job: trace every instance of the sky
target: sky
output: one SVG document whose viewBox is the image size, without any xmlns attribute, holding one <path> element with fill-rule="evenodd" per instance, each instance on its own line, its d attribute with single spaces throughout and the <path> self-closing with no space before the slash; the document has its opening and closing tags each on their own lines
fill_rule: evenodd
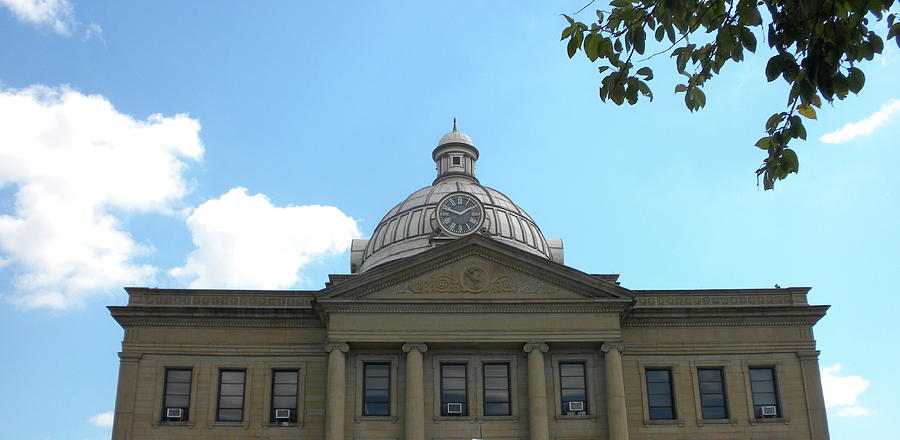
<svg viewBox="0 0 900 440">
<path fill-rule="evenodd" d="M 621 107 L 599 101 L 597 68 L 580 54 L 570 61 L 558 37 L 565 23 L 560 14 L 578 11 L 581 2 L 276 2 L 139 2 L 51 0 L 0 0 L 0 235 L 0 348 L 8 360 L 0 364 L 0 425 L 8 439 L 109 439 L 122 331 L 105 307 L 127 303 L 123 286 L 214 288 L 321 289 L 329 273 L 348 273 L 350 239 L 368 237 L 387 210 L 435 177 L 430 152 L 455 118 L 479 149 L 478 178 L 527 210 L 547 237 L 564 239 L 566 264 L 589 273 L 618 273 L 624 287 L 636 289 L 811 287 L 810 303 L 832 305 L 826 317 L 815 327 L 832 438 L 900 439 L 895 417 L 900 384 L 893 370 L 900 360 L 890 337 L 900 305 L 900 173 L 900 79 L 900 50 L 890 41 L 882 55 L 863 66 L 867 84 L 860 94 L 819 110 L 817 121 L 807 121 L 808 141 L 795 143 L 801 170 L 771 191 L 761 191 L 754 173 L 765 153 L 754 147 L 768 115 L 784 110 L 785 83 L 765 81 L 765 52 L 726 67 L 706 88 L 707 107 L 691 114 L 672 91 L 679 78 L 667 57 L 652 58 L 654 102 Z M 577 18 L 591 20 L 590 9 Z"/>
</svg>

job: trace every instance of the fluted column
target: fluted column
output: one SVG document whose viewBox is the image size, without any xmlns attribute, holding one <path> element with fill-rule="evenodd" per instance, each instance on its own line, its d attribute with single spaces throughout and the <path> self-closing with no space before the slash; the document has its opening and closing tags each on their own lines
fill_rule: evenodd
<svg viewBox="0 0 900 440">
<path fill-rule="evenodd" d="M 549 348 L 547 344 L 543 343 L 526 343 L 523 348 L 528 357 L 528 390 L 529 412 L 529 424 L 530 440 L 548 440 L 549 436 L 547 402 L 544 361 L 543 353 L 547 352 Z"/>
<path fill-rule="evenodd" d="M 604 358 L 608 420 L 609 440 L 628 440 L 628 429 L 621 353 L 624 344 L 618 343 L 604 343 L 601 348 L 604 353 Z"/>
<path fill-rule="evenodd" d="M 325 349 L 329 352 L 328 363 L 326 396 L 327 404 L 326 408 L 325 435 L 325 440 L 344 440 L 345 377 L 345 353 L 350 349 L 347 343 L 327 343 Z"/>
<path fill-rule="evenodd" d="M 402 346 L 402 350 L 407 353 L 406 368 L 406 390 L 405 413 L 405 440 L 425 440 L 424 396 L 423 361 L 423 355 L 427 350 L 427 345 L 423 343 L 407 343 Z"/>
</svg>

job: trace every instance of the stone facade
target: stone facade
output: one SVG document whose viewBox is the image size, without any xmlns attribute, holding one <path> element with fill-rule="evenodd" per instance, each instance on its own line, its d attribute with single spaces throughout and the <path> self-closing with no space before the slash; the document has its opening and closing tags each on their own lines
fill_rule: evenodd
<svg viewBox="0 0 900 440">
<path fill-rule="evenodd" d="M 328 286 L 320 291 L 228 291 L 128 288 L 129 305 L 109 309 L 125 330 L 113 439 L 440 439 L 502 438 L 507 439 L 828 439 L 813 327 L 828 307 L 807 304 L 807 288 L 677 291 L 636 291 L 618 285 L 613 275 L 589 275 L 480 235 L 472 235 L 356 275 L 333 276 Z M 386 415 L 368 416 L 363 413 L 363 366 L 369 363 L 389 364 L 389 408 Z M 246 371 L 241 421 L 216 421 L 221 370 Z M 441 415 L 441 365 L 465 365 L 467 416 Z M 485 416 L 484 364 L 508 365 L 510 414 Z M 273 371 L 298 371 L 296 421 L 272 421 Z M 167 368 L 192 371 L 186 420 L 166 419 L 163 406 Z M 722 372 L 727 418 L 705 419 L 702 414 L 698 370 L 714 368 Z M 584 364 L 586 396 L 584 413 L 565 416 L 561 399 L 561 365 Z M 647 370 L 669 371 L 675 417 L 653 420 L 648 409 Z M 754 410 L 750 368 L 769 367 L 775 374 L 778 416 L 761 418 Z"/>
</svg>

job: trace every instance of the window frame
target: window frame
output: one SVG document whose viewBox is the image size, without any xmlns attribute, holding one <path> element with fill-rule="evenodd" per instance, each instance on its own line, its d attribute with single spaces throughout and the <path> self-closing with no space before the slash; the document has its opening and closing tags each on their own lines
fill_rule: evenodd
<svg viewBox="0 0 900 440">
<path fill-rule="evenodd" d="M 744 380 L 744 384 L 747 407 L 747 411 L 748 419 L 751 424 L 764 423 L 779 423 L 790 424 L 789 403 L 786 396 L 783 392 L 784 388 L 785 374 L 789 372 L 782 358 L 777 360 L 753 361 L 741 361 L 741 369 Z M 760 418 L 756 417 L 755 407 L 753 399 L 750 372 L 750 368 L 772 368 L 774 373 L 774 377 L 776 400 L 778 404 L 778 417 Z"/>
<path fill-rule="evenodd" d="M 193 389 L 195 380 L 194 367 L 163 367 L 162 382 L 162 392 L 160 402 L 161 402 L 160 413 L 156 420 L 161 424 L 185 424 L 190 422 L 192 415 L 192 400 L 195 394 Z M 167 407 L 166 402 L 169 382 L 168 377 L 170 371 L 185 371 L 190 372 L 190 378 L 188 388 L 187 402 L 188 406 L 184 409 L 186 413 L 182 420 L 170 420 L 166 418 Z"/>
<path fill-rule="evenodd" d="M 601 363 L 599 350 L 594 351 L 560 352 L 551 350 L 550 359 L 553 381 L 553 402 L 555 406 L 553 412 L 556 420 L 560 421 L 571 420 L 580 420 L 584 419 L 597 420 L 600 414 L 605 412 L 605 401 L 599 403 L 596 397 L 605 391 L 605 383 L 602 379 L 604 373 L 596 367 Z M 583 363 L 585 367 L 586 405 L 587 413 L 583 415 L 567 415 L 562 413 L 561 381 L 560 364 L 566 363 Z"/>
<path fill-rule="evenodd" d="M 268 423 L 271 425 L 296 425 L 300 419 L 301 397 L 301 387 L 302 377 L 300 368 L 290 368 L 272 367 L 267 382 L 269 385 L 269 393 L 267 397 L 268 405 Z M 275 379 L 278 373 L 284 373 L 287 372 L 292 372 L 296 374 L 296 386 L 294 389 L 294 395 L 295 401 L 292 416 L 287 422 L 281 422 L 275 419 L 275 411 L 283 407 L 275 407 L 275 386 L 276 384 Z"/>
<path fill-rule="evenodd" d="M 560 361 L 558 364 L 558 369 L 557 373 L 559 382 L 559 387 L 557 388 L 560 404 L 557 408 L 562 416 L 582 416 L 589 415 L 592 409 L 588 398 L 592 390 L 589 387 L 587 382 L 588 370 L 586 362 L 582 361 Z M 563 376 L 563 365 L 580 365 L 582 370 L 582 375 L 581 375 L 584 386 L 583 388 L 584 398 L 583 402 L 585 406 L 583 414 L 567 414 L 566 401 L 563 396 L 563 389 L 578 389 L 576 388 L 563 388 L 563 377 L 575 377 L 573 376 Z"/>
<path fill-rule="evenodd" d="M 750 397 L 752 408 L 752 413 L 757 420 L 770 419 L 777 419 L 782 417 L 782 404 L 779 396 L 781 388 L 778 383 L 778 370 L 773 366 L 750 366 L 748 369 L 748 380 L 750 391 Z M 767 405 L 757 404 L 755 396 L 758 391 L 754 390 L 753 370 L 767 370 L 771 375 L 771 384 L 773 389 L 771 393 L 774 397 L 774 405 Z M 777 414 L 773 417 L 764 417 L 757 411 L 757 407 L 764 406 L 775 406 Z"/>
<path fill-rule="evenodd" d="M 513 409 L 514 405 L 513 396 L 513 382 L 512 377 L 513 369 L 510 362 L 498 361 L 482 361 L 480 370 L 481 375 L 480 379 L 481 391 L 481 414 L 485 417 L 509 417 L 513 415 Z M 488 403 L 487 400 L 487 381 L 486 366 L 496 366 L 501 365 L 506 367 L 506 403 L 509 411 L 505 414 L 487 414 Z"/>
<path fill-rule="evenodd" d="M 362 384 L 361 388 L 362 394 L 362 406 L 360 410 L 363 417 L 387 417 L 391 416 L 391 411 L 393 400 L 394 400 L 391 392 L 393 383 L 392 378 L 392 374 L 393 366 L 391 362 L 379 361 L 362 361 Z M 388 370 L 387 375 L 387 414 L 366 414 L 366 405 L 367 401 L 366 396 L 368 375 L 366 373 L 366 368 L 371 365 L 372 366 L 387 366 Z"/>
<path fill-rule="evenodd" d="M 439 392 L 437 400 L 439 404 L 438 410 L 441 417 L 450 418 L 460 418 L 471 417 L 472 411 L 470 387 L 470 362 L 441 362 L 439 365 L 439 371 L 438 384 Z M 459 415 L 450 415 L 444 412 L 445 404 L 450 403 L 457 403 L 444 401 L 444 367 L 461 366 L 464 373 L 463 377 L 464 381 L 463 389 L 464 393 L 463 412 Z"/>
<path fill-rule="evenodd" d="M 647 403 L 648 412 L 647 417 L 653 422 L 664 420 L 669 421 L 678 419 L 678 407 L 675 399 L 674 386 L 674 376 L 672 368 L 660 367 L 649 367 L 643 369 L 644 379 L 647 385 L 647 391 L 645 395 Z M 655 406 L 651 404 L 650 384 L 658 382 L 651 382 L 648 376 L 652 372 L 665 372 L 667 377 L 668 392 L 668 396 L 671 406 Z M 667 417 L 653 418 L 653 410 L 657 408 L 667 408 L 671 409 L 671 417 Z M 665 395 L 663 394 L 655 393 L 652 395 Z"/>
<path fill-rule="evenodd" d="M 683 411 L 685 402 L 681 401 L 681 394 L 677 385 L 680 378 L 684 377 L 685 372 L 680 369 L 684 366 L 677 362 L 643 361 L 638 361 L 638 368 L 637 372 L 641 386 L 641 398 L 643 422 L 644 426 L 659 425 L 671 425 L 684 426 Z M 670 372 L 670 385 L 672 396 L 674 419 L 650 419 L 648 395 L 648 388 L 646 372 L 648 370 L 668 369 Z"/>
<path fill-rule="evenodd" d="M 356 351 L 350 355 L 354 356 L 353 363 L 355 382 L 352 387 L 354 395 L 354 421 L 358 423 L 364 422 L 383 421 L 397 422 L 399 420 L 398 413 L 398 376 L 401 366 L 398 355 L 388 354 L 382 354 L 375 352 L 369 353 Z M 364 415 L 363 411 L 364 397 L 364 363 L 381 363 L 390 364 L 389 393 L 389 409 L 390 415 L 386 416 L 378 416 Z M 351 389 L 348 383 L 348 392 Z"/>
<path fill-rule="evenodd" d="M 729 406 L 729 394 L 727 388 L 727 376 L 725 366 L 695 366 L 692 370 L 695 375 L 695 384 L 697 392 L 697 419 L 705 422 L 721 420 L 730 420 L 731 412 Z M 721 388 L 722 405 L 704 405 L 704 395 L 717 395 L 717 393 L 704 393 L 702 386 L 704 382 L 702 379 L 701 371 L 717 371 L 719 374 L 719 381 Z M 724 412 L 724 417 L 706 417 L 703 410 L 707 407 L 714 408 L 722 408 Z"/>
<path fill-rule="evenodd" d="M 216 369 L 216 390 L 215 394 L 216 398 L 216 405 L 212 408 L 214 415 L 213 419 L 215 424 L 245 424 L 248 419 L 247 397 L 249 369 L 245 367 L 220 367 Z M 222 408 L 222 389 L 224 374 L 228 372 L 239 372 L 243 373 L 241 401 L 241 416 L 239 420 L 223 420 L 220 416 L 221 409 L 235 409 L 233 408 Z"/>
</svg>

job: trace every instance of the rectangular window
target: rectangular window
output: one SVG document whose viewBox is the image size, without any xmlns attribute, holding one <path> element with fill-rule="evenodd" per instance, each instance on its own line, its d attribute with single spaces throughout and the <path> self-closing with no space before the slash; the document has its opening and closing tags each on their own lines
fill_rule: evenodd
<svg viewBox="0 0 900 440">
<path fill-rule="evenodd" d="M 171 369 L 167 368 L 165 371 L 165 382 L 162 417 L 162 421 L 183 421 L 188 419 L 192 374 L 192 370 L 188 369 Z"/>
<path fill-rule="evenodd" d="M 781 410 L 778 402 L 774 368 L 770 367 L 761 367 L 757 368 L 749 368 L 752 396 L 755 416 L 758 418 L 771 417 L 781 417 Z"/>
<path fill-rule="evenodd" d="M 726 399 L 724 387 L 723 373 L 722 369 L 716 368 L 699 368 L 697 371 L 699 384 L 702 418 L 707 419 L 727 419 L 728 415 Z"/>
<path fill-rule="evenodd" d="M 441 416 L 468 416 L 467 393 L 467 364 L 441 364 Z"/>
<path fill-rule="evenodd" d="M 510 394 L 509 364 L 505 363 L 488 363 L 483 364 L 484 396 L 484 416 L 506 416 L 511 415 Z"/>
<path fill-rule="evenodd" d="M 273 370 L 271 412 L 271 422 L 277 423 L 284 422 L 297 423 L 298 393 L 298 386 L 299 370 Z"/>
<path fill-rule="evenodd" d="M 217 421 L 224 421 L 239 422 L 243 420 L 245 370 L 220 370 L 219 391 L 218 400 Z"/>
<path fill-rule="evenodd" d="M 368 416 L 390 416 L 390 383 L 391 363 L 363 363 L 364 372 L 363 383 L 363 415 Z"/>
<path fill-rule="evenodd" d="M 675 419 L 675 412 L 672 389 L 671 370 L 667 369 L 647 369 L 645 372 L 648 397 L 649 420 L 670 420 Z"/>
<path fill-rule="evenodd" d="M 560 372 L 561 414 L 566 415 L 584 415 L 588 414 L 585 369 L 585 363 L 560 363 L 559 368 Z"/>
</svg>

